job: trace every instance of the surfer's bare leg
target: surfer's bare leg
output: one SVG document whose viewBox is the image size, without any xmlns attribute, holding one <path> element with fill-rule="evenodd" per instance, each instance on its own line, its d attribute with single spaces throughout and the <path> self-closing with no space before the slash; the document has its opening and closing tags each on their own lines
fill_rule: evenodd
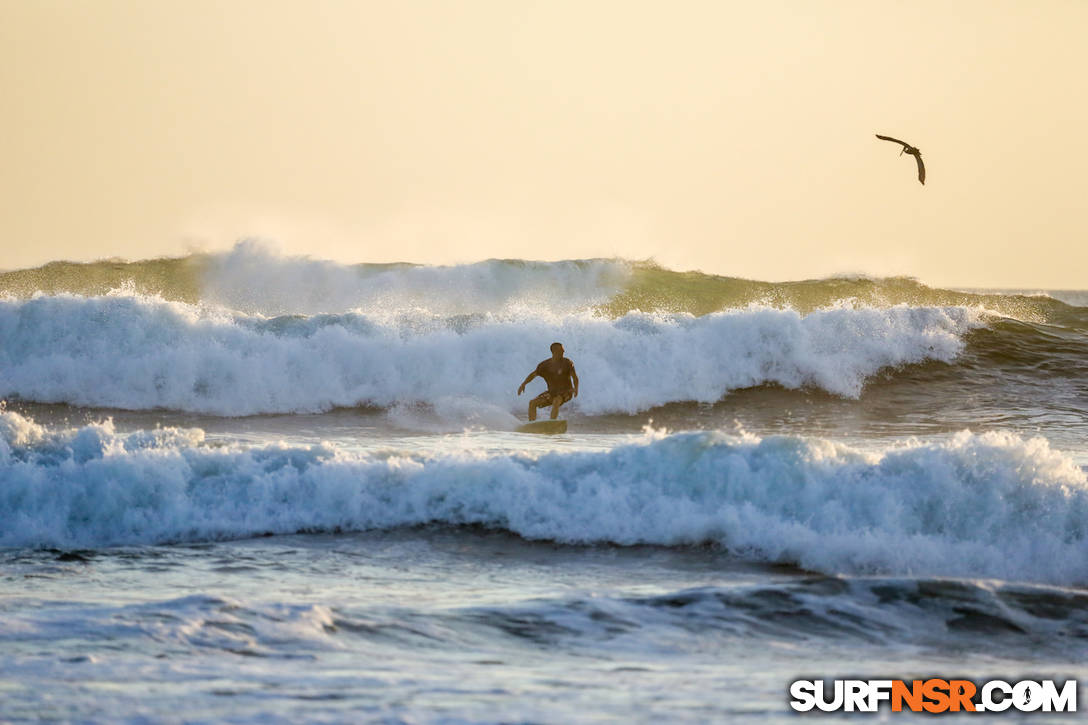
<svg viewBox="0 0 1088 725">
<path fill-rule="evenodd" d="M 536 420 L 536 416 L 537 406 L 535 401 L 530 401 L 528 408 L 528 420 L 531 422 Z"/>
<path fill-rule="evenodd" d="M 553 420 L 557 419 L 558 417 L 560 407 L 563 403 L 561 396 L 557 396 L 555 401 L 552 405 L 550 418 Z"/>
</svg>

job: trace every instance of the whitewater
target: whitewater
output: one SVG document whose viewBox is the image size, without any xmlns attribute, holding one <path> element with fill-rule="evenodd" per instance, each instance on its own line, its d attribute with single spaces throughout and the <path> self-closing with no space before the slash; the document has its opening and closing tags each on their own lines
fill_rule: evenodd
<svg viewBox="0 0 1088 725">
<path fill-rule="evenodd" d="M 845 277 L 773 283 L 666 269 L 651 262 L 611 259 L 563 261 L 489 260 L 465 265 L 350 264 L 277 254 L 258 242 L 242 242 L 230 250 L 171 259 L 67 263 L 0 275 L 0 720 L 318 722 L 785 721 L 788 683 L 800 676 L 1088 676 L 1088 311 L 1083 290 L 941 290 L 907 278 Z M 569 432 L 552 437 L 516 433 L 540 380 L 519 398 L 516 386 L 561 340 L 581 379 L 579 396 L 562 408 Z"/>
<path fill-rule="evenodd" d="M 595 383 L 579 405 L 584 414 L 635 413 L 672 402 L 715 402 L 731 390 L 773 383 L 792 388 L 810 386 L 857 398 L 867 378 L 886 367 L 932 360 L 951 361 L 963 346 L 962 334 L 979 323 L 966 308 L 828 309 L 801 316 L 795 311 L 759 307 L 702 315 L 631 312 L 612 320 L 588 312 L 561 316 L 530 313 L 497 317 L 487 313 L 449 318 L 399 311 L 391 319 L 360 313 L 273 317 L 232 314 L 154 298 L 59 296 L 0 302 L 0 332 L 6 343 L 0 356 L 1 396 L 90 407 L 179 410 L 220 415 L 323 412 L 333 408 L 434 401 L 445 396 L 474 396 L 493 406 L 509 400 L 510 381 L 498 372 L 534 368 L 542 340 L 563 339 L 579 346 L 579 369 Z"/>
</svg>

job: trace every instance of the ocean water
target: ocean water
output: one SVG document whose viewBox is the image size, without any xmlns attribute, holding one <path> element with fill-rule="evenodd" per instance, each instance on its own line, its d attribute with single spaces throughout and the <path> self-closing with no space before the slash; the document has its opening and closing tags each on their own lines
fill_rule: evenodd
<svg viewBox="0 0 1088 725">
<path fill-rule="evenodd" d="M 60 263 L 0 274 L 0 721 L 159 722 L 780 722 L 791 720 L 788 684 L 798 678 L 1088 679 L 1088 310 L 1085 291 L 941 291 L 911 279 L 833 278 L 776 284 L 666 269 L 625 259 L 543 263 L 497 259 L 462 266 L 352 265 L 281 256 L 245 242 L 226 253 L 134 262 Z M 528 398 L 515 390 L 556 339 L 563 342 L 581 377 L 581 395 L 563 409 L 569 432 L 554 436 L 517 434 Z"/>
</svg>

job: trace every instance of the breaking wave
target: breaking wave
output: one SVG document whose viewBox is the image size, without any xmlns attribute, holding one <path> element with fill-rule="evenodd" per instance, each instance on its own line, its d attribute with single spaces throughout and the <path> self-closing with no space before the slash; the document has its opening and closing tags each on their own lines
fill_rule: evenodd
<svg viewBox="0 0 1088 725">
<path fill-rule="evenodd" d="M 399 264 L 346 264 L 278 254 L 256 241 L 244 241 L 229 251 L 141 261 L 107 260 L 90 263 L 54 262 L 39 268 L 0 273 L 0 295 L 28 298 L 36 293 L 99 296 L 118 290 L 192 304 L 210 303 L 241 312 L 270 316 L 418 310 L 444 316 L 528 309 L 556 315 L 588 310 L 618 318 L 632 311 L 687 313 L 698 315 L 756 305 L 792 309 L 804 313 L 839 304 L 867 307 L 911 306 L 924 307 L 966 306 L 1029 322 L 1056 322 L 1088 330 L 1084 291 L 1039 292 L 962 291 L 933 288 L 909 278 L 838 277 L 787 282 L 768 282 L 702 273 L 669 270 L 647 261 L 600 259 L 547 262 L 520 260 L 493 260 L 450 266 Z"/>
<path fill-rule="evenodd" d="M 165 429 L 118 434 L 109 421 L 74 429 L 47 429 L 13 412 L 0 413 L 0 546 L 85 547 L 241 538 L 260 534 L 380 529 L 423 524 L 478 525 L 511 531 L 525 538 L 574 543 L 685 545 L 714 542 L 751 559 L 790 563 L 826 573 L 985 577 L 1069 585 L 1088 585 L 1088 475 L 1043 439 L 1026 439 L 1010 434 L 963 432 L 937 442 L 894 446 L 871 454 L 825 440 L 783 436 L 760 438 L 716 433 L 650 434 L 610 450 L 555 453 L 538 456 L 469 452 L 436 456 L 376 456 L 347 452 L 330 445 L 208 446 L 199 429 Z"/>
<path fill-rule="evenodd" d="M 885 369 L 928 361 L 951 362 L 964 350 L 964 334 L 985 324 L 978 311 L 961 307 L 832 308 L 804 314 L 788 309 L 754 307 L 702 315 L 631 312 L 615 319 L 587 312 L 563 315 L 531 313 L 440 316 L 419 312 L 354 313 L 267 317 L 126 294 L 91 298 L 68 295 L 0 300 L 0 395 L 27 401 L 137 410 L 166 409 L 229 416 L 292 412 L 315 412 L 354 406 L 388 407 L 464 396 L 508 410 L 524 404 L 512 394 L 518 380 L 547 355 L 547 343 L 560 339 L 567 347 L 585 384 L 576 406 L 583 414 L 633 413 L 676 401 L 715 402 L 731 390 L 769 384 L 791 388 L 814 387 L 839 396 L 858 397 L 870 378 Z"/>
</svg>

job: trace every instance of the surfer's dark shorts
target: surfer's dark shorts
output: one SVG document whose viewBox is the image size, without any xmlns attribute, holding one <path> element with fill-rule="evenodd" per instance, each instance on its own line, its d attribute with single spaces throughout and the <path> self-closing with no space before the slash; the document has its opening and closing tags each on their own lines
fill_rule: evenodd
<svg viewBox="0 0 1088 725">
<path fill-rule="evenodd" d="M 550 391 L 545 391 L 539 395 L 532 399 L 531 403 L 537 407 L 552 406 L 555 402 L 558 398 L 562 404 L 570 401 L 573 397 L 573 390 L 569 390 L 561 393 L 554 393 Z"/>
</svg>

